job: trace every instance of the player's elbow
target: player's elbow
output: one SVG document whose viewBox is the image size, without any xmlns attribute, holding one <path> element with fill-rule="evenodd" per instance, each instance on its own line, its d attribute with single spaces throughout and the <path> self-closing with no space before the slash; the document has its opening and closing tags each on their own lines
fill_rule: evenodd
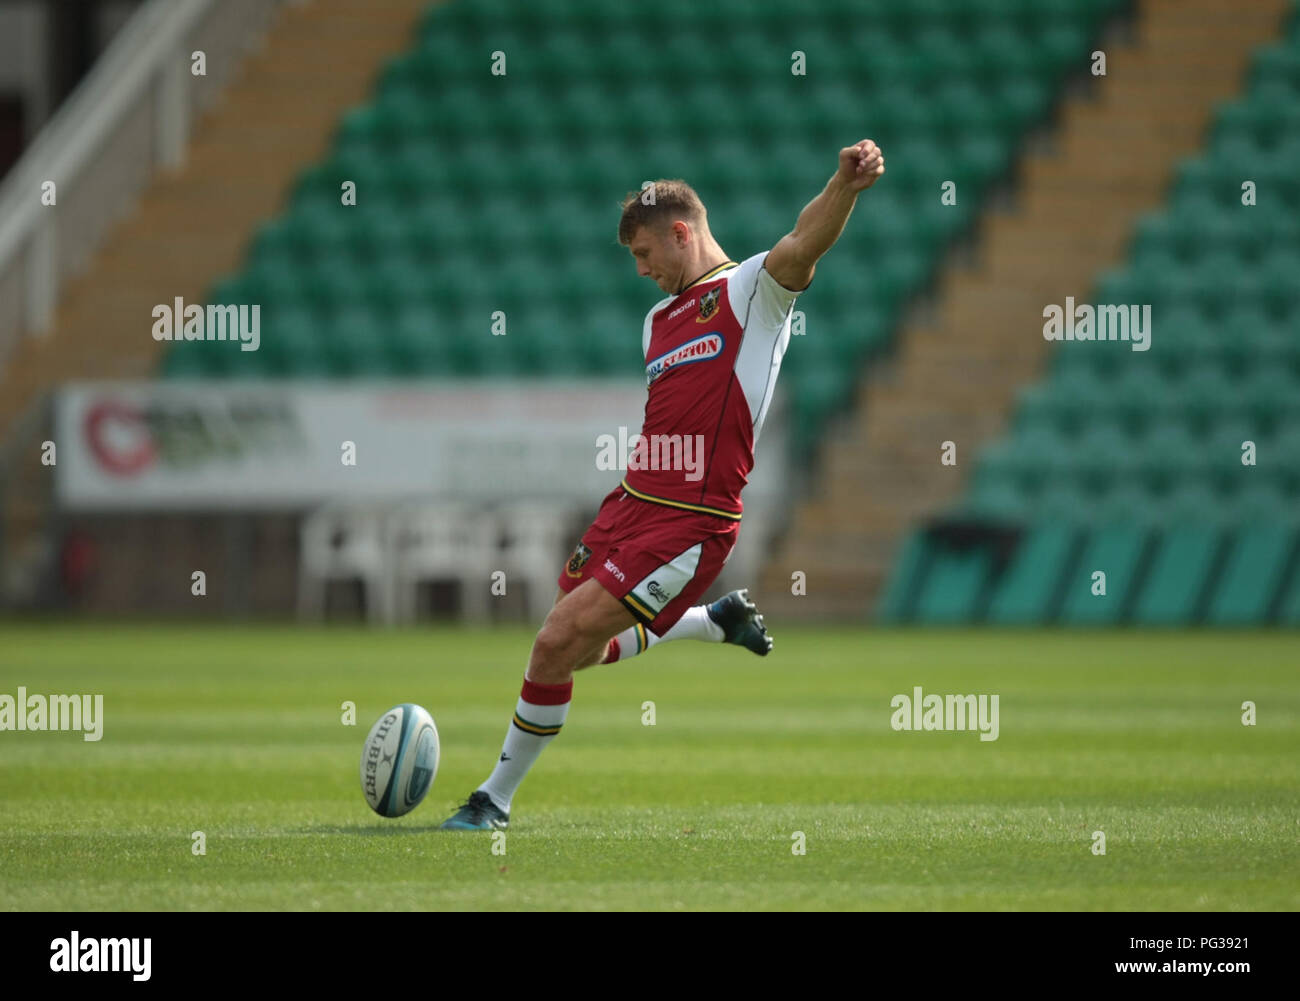
<svg viewBox="0 0 1300 1001">
<path fill-rule="evenodd" d="M 767 258 L 766 267 L 769 273 L 781 286 L 791 291 L 801 291 L 810 284 L 819 255 L 814 255 L 810 253 L 805 243 L 799 240 L 796 234 L 790 234 L 782 240 Z"/>
</svg>

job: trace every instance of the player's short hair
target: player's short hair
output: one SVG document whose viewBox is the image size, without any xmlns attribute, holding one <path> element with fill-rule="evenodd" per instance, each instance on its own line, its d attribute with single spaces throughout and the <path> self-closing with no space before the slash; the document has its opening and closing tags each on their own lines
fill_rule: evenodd
<svg viewBox="0 0 1300 1001">
<path fill-rule="evenodd" d="M 619 243 L 628 246 L 640 227 L 647 226 L 658 229 L 669 226 L 677 220 L 684 220 L 696 228 L 706 222 L 706 210 L 698 195 L 685 181 L 678 179 L 662 179 L 651 182 L 653 189 L 653 200 L 646 187 L 628 193 L 623 201 L 618 233 Z"/>
</svg>

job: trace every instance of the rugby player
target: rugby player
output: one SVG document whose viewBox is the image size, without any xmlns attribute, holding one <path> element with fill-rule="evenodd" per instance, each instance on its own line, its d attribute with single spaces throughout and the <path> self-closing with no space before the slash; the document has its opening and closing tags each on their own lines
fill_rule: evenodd
<svg viewBox="0 0 1300 1001">
<path fill-rule="evenodd" d="M 494 771 L 441 828 L 461 830 L 506 829 L 515 791 L 544 748 L 560 731 L 568 713 L 575 670 L 637 656 L 659 642 L 686 638 L 740 644 L 763 656 L 772 648 L 761 617 L 743 589 L 707 605 L 695 605 L 716 578 L 737 540 L 742 513 L 741 497 L 787 344 L 795 298 L 811 284 L 817 262 L 839 238 L 858 196 L 885 172 L 884 155 L 873 141 L 866 139 L 840 150 L 837 169 L 821 193 L 805 206 L 792 230 L 771 249 L 736 264 L 710 234 L 705 208 L 695 192 L 681 180 L 654 181 L 652 199 L 639 190 L 626 196 L 617 236 L 635 258 L 638 275 L 652 279 L 666 295 L 646 315 L 642 335 L 648 390 L 641 440 L 695 441 L 703 445 L 703 474 L 686 475 L 672 464 L 629 462 L 627 476 L 607 497 L 559 577 L 560 592 L 534 642 L 516 709 Z"/>
</svg>

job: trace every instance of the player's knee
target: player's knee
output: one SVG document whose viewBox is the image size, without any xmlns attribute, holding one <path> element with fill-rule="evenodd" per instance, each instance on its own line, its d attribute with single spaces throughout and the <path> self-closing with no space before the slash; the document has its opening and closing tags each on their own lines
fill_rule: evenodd
<svg viewBox="0 0 1300 1001">
<path fill-rule="evenodd" d="M 561 684 L 567 681 L 583 651 L 577 651 L 573 636 L 562 626 L 547 620 L 535 638 L 529 662 L 528 674 L 531 679 L 542 684 Z"/>
<path fill-rule="evenodd" d="M 532 649 L 531 660 L 534 662 L 547 663 L 555 661 L 561 654 L 565 645 L 563 641 L 562 632 L 553 627 L 549 623 L 544 625 L 535 638 Z"/>
</svg>

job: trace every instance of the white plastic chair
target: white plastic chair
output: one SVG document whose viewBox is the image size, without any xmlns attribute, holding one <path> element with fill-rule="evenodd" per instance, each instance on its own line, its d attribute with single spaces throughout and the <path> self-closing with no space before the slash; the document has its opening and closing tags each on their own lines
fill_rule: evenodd
<svg viewBox="0 0 1300 1001">
<path fill-rule="evenodd" d="M 556 582 L 567 556 L 577 542 L 572 523 L 573 510 L 569 507 L 539 501 L 514 503 L 501 507 L 500 513 L 505 529 L 506 541 L 501 553 L 501 569 L 505 571 L 507 582 L 521 580 L 526 586 L 528 616 L 535 621 L 543 620 L 552 606 L 557 586 Z"/>
<path fill-rule="evenodd" d="M 373 622 L 391 622 L 393 617 L 393 596 L 390 561 L 385 542 L 385 513 L 382 508 L 329 506 L 308 514 L 302 522 L 298 603 L 300 617 L 319 619 L 323 617 L 327 585 L 333 580 L 361 579 L 367 618 Z"/>
<path fill-rule="evenodd" d="M 400 621 L 409 622 L 415 620 L 418 590 L 423 582 L 453 579 L 459 586 L 465 619 L 475 622 L 487 621 L 492 573 L 499 562 L 500 525 L 497 516 L 481 507 L 457 503 L 430 503 L 400 508 L 389 521 L 389 539 L 393 560 L 397 615 Z"/>
</svg>

